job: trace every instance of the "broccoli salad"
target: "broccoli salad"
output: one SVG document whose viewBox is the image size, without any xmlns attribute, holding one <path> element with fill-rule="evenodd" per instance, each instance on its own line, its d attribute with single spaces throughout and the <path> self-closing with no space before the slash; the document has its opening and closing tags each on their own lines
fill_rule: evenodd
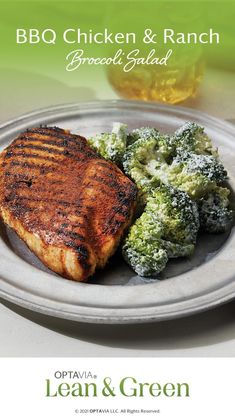
<svg viewBox="0 0 235 419">
<path fill-rule="evenodd" d="M 187 122 L 172 135 L 165 135 L 159 132 L 156 128 L 144 127 L 128 132 L 127 125 L 120 123 L 114 123 L 111 133 L 103 133 L 87 139 L 91 146 L 105 158 L 117 164 L 125 174 L 135 182 L 139 190 L 139 195 L 137 213 L 138 217 L 129 229 L 123 243 L 122 250 L 124 259 L 138 275 L 146 277 L 156 277 L 165 267 L 170 258 L 184 257 L 192 255 L 195 247 L 198 231 L 200 230 L 210 233 L 223 233 L 231 226 L 233 218 L 233 212 L 230 207 L 229 196 L 230 192 L 225 183 L 228 178 L 227 173 L 218 155 L 218 151 L 214 146 L 202 127 L 192 122 Z"/>
</svg>

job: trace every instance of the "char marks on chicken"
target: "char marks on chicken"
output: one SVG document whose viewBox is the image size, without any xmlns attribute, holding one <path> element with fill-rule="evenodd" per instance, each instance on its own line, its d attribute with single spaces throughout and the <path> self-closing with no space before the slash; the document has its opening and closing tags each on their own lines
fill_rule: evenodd
<svg viewBox="0 0 235 419">
<path fill-rule="evenodd" d="M 56 127 L 41 127 L 30 129 L 20 134 L 0 155 L 0 213 L 4 222 L 15 231 L 28 246 L 50 269 L 67 278 L 79 281 L 84 281 L 95 272 L 96 268 L 103 267 L 109 258 L 115 251 L 124 232 L 131 222 L 136 200 L 137 190 L 133 182 L 113 163 L 102 158 L 88 144 L 85 138 Z"/>
</svg>

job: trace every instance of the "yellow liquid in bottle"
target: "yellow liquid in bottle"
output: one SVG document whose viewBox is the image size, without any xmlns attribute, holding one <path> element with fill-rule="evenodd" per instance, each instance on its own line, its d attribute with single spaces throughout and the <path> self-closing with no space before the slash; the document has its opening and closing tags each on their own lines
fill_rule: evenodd
<svg viewBox="0 0 235 419">
<path fill-rule="evenodd" d="M 115 91 L 122 97 L 128 99 L 151 101 L 158 101 L 173 104 L 181 102 L 190 97 L 195 97 L 196 93 L 204 72 L 204 65 L 202 60 L 200 57 L 198 60 L 187 64 L 187 59 L 184 66 L 167 67 L 161 68 L 148 65 L 139 67 L 129 72 L 125 73 L 123 70 L 116 66 L 110 67 L 108 71 L 108 78 Z"/>
</svg>

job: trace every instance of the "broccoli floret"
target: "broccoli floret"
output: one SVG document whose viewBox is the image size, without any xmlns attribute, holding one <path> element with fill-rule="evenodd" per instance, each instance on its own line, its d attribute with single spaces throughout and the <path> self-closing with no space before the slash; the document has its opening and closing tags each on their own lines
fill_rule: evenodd
<svg viewBox="0 0 235 419">
<path fill-rule="evenodd" d="M 113 125 L 112 129 L 112 133 L 117 135 L 118 138 L 123 138 L 127 139 L 127 125 L 120 122 L 114 122 Z"/>
<path fill-rule="evenodd" d="M 159 131 L 155 128 L 147 127 L 140 127 L 142 128 L 135 129 L 127 135 L 127 144 L 128 146 L 140 139 L 144 139 L 155 138 L 157 139 L 159 135 Z"/>
<path fill-rule="evenodd" d="M 160 220 L 164 227 L 163 236 L 164 240 L 165 240 L 180 244 L 195 244 L 198 230 L 199 228 L 199 217 L 196 203 L 192 201 L 186 193 L 171 187 L 166 186 L 162 186 L 152 191 L 154 192 L 147 198 L 147 210 L 157 214 L 158 219 Z"/>
<path fill-rule="evenodd" d="M 167 186 L 161 186 L 149 192 L 145 209 L 141 216 L 130 229 L 129 233 L 124 242 L 123 249 L 124 258 L 137 273 L 142 276 L 156 276 L 166 265 L 168 258 L 184 256 L 189 256 L 193 252 L 199 227 L 199 218 L 196 204 L 190 199 L 186 193 Z"/>
<path fill-rule="evenodd" d="M 141 138 L 134 142 L 132 145 L 128 146 L 126 152 L 123 157 L 123 166 L 125 173 L 133 179 L 137 184 L 140 187 L 150 182 L 152 177 L 151 172 L 151 167 L 153 166 L 160 169 L 165 165 L 167 165 L 167 161 L 171 153 L 171 137 L 164 135 L 159 134 L 154 137 Z"/>
<path fill-rule="evenodd" d="M 178 151 L 180 150 L 192 152 L 196 154 L 211 155 L 217 158 L 218 154 L 217 149 L 213 147 L 212 143 L 208 135 L 204 132 L 204 128 L 192 122 L 187 122 L 177 130 L 174 135 L 176 148 Z"/>
<path fill-rule="evenodd" d="M 127 125 L 120 123 L 114 123 L 113 128 L 111 133 L 105 133 L 99 134 L 93 137 L 88 138 L 89 144 L 97 151 L 98 151 L 101 156 L 116 163 L 117 164 L 121 164 L 123 155 L 124 155 L 126 149 L 127 135 Z"/>
<path fill-rule="evenodd" d="M 217 158 L 207 155 L 199 155 L 186 152 L 177 156 L 169 167 L 164 169 L 162 174 L 160 170 L 154 175 L 159 177 L 164 183 L 164 181 L 188 193 L 192 199 L 199 199 L 215 188 L 217 184 L 224 182 L 227 178 L 227 173 L 222 164 Z"/>
<path fill-rule="evenodd" d="M 162 226 L 155 214 L 144 212 L 131 228 L 122 248 L 124 258 L 128 264 L 132 267 L 135 272 L 141 276 L 150 277 L 154 277 L 165 268 L 168 258 L 167 251 L 162 246 L 161 240 L 162 230 Z"/>
<path fill-rule="evenodd" d="M 215 190 L 208 194 L 208 196 L 200 200 L 198 204 L 199 210 L 200 224 L 202 229 L 210 233 L 220 233 L 224 232 L 231 226 L 233 219 L 233 211 L 229 207 L 229 201 L 228 197 L 230 193 L 229 189 L 220 187 L 216 187 Z"/>
<path fill-rule="evenodd" d="M 163 248 L 167 251 L 168 258 L 174 258 L 191 256 L 193 253 L 195 249 L 195 245 L 193 244 L 182 244 L 174 243 L 170 241 L 163 240 L 162 243 Z"/>
<path fill-rule="evenodd" d="M 200 224 L 202 229 L 209 232 L 222 232 L 226 231 L 231 223 L 232 217 L 232 210 L 228 209 L 229 202 L 228 198 L 229 190 L 220 186 L 227 178 L 227 174 L 221 162 L 215 157 L 207 155 L 199 155 L 192 153 L 183 153 L 174 158 L 171 165 L 158 168 L 152 168 L 152 174 L 154 175 L 143 188 L 143 191 L 148 194 L 148 185 L 155 184 L 160 181 L 173 186 L 178 189 L 184 191 L 189 195 L 191 199 L 198 203 L 200 210 Z"/>
<path fill-rule="evenodd" d="M 181 151 L 187 151 L 192 152 L 196 154 L 211 155 L 217 158 L 218 154 L 217 149 L 213 146 L 211 140 L 208 136 L 204 131 L 204 128 L 200 126 L 193 122 L 187 122 L 179 128 L 171 138 L 170 151 L 171 156 L 174 157 Z M 138 140 L 141 139 L 158 138 L 159 132 L 156 128 L 146 127 L 141 127 L 143 128 L 136 129 L 129 133 L 127 137 L 127 143 L 128 145 L 132 144 Z"/>
<path fill-rule="evenodd" d="M 175 158 L 173 162 L 174 165 L 179 165 L 183 167 L 187 173 L 197 173 L 201 174 L 209 179 L 209 180 L 217 182 L 224 182 L 227 178 L 227 173 L 222 164 L 218 159 L 212 156 L 206 155 L 199 155 L 192 153 L 182 153 Z"/>
<path fill-rule="evenodd" d="M 154 138 L 140 139 L 128 147 L 123 159 L 123 166 L 125 173 L 131 177 L 137 184 L 139 188 L 143 189 L 147 185 L 156 182 L 174 186 L 188 193 L 194 199 L 199 199 L 215 187 L 217 183 L 224 182 L 227 178 L 227 174 L 221 162 L 215 157 L 211 155 L 200 155 L 190 152 L 180 152 L 172 159 L 173 147 L 172 138 L 168 136 L 159 135 Z"/>
</svg>

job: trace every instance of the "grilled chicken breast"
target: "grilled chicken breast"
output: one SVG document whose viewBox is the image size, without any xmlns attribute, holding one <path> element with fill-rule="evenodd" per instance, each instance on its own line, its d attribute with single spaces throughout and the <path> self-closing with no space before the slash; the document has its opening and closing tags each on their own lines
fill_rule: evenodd
<svg viewBox="0 0 235 419">
<path fill-rule="evenodd" d="M 13 229 L 28 246 L 50 269 L 67 278 L 79 281 L 85 280 L 95 272 L 96 268 L 104 266 L 109 258 L 114 252 L 125 229 L 130 224 L 135 204 L 137 192 L 136 186 L 126 177 L 116 165 L 100 157 L 88 144 L 85 138 L 55 127 L 41 127 L 28 130 L 19 135 L 0 155 L 0 213 L 4 222 Z"/>
</svg>

